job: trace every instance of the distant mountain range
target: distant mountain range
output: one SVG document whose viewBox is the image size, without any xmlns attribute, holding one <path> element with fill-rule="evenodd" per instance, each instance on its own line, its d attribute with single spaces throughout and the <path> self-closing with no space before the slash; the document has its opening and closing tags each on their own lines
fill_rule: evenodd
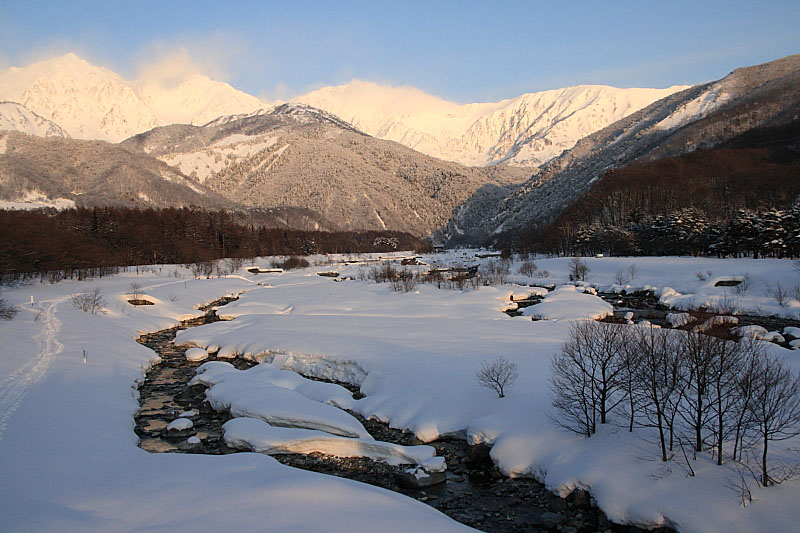
<svg viewBox="0 0 800 533">
<path fill-rule="evenodd" d="M 347 85 L 323 88 L 293 99 L 293 103 L 307 104 L 327 111 L 374 137 L 397 142 L 425 154 L 471 166 L 480 166 L 505 162 L 523 166 L 538 166 L 573 146 L 579 139 L 683 87 L 663 89 L 621 89 L 604 86 L 580 86 L 528 94 L 494 103 L 455 104 L 407 87 L 388 87 L 355 80 Z M 168 83 L 145 79 L 130 81 L 105 68 L 95 66 L 73 54 L 67 54 L 20 68 L 13 67 L 0 74 L 0 99 L 19 103 L 46 119 L 56 123 L 74 138 L 103 140 L 116 142 L 159 126 L 174 124 L 202 125 L 224 116 L 267 112 L 276 106 L 197 73 Z"/>
<path fill-rule="evenodd" d="M 407 87 L 385 87 L 372 83 L 355 81 L 346 85 L 324 88 L 298 97 L 294 100 L 327 110 L 373 136 L 398 142 L 426 154 L 472 166 L 480 166 L 504 162 L 524 166 L 539 166 L 569 149 L 580 139 L 686 86 L 678 86 L 665 89 L 622 89 L 606 86 L 586 85 L 521 95 L 515 98 L 493 103 L 455 104 Z"/>
<path fill-rule="evenodd" d="M 314 91 L 292 103 L 270 106 L 223 83 L 196 75 L 167 87 L 124 79 L 71 55 L 0 73 L 0 97 L 14 101 L 0 104 L 0 131 L 0 145 L 0 205 L 87 205 L 194 206 L 235 211 L 239 216 L 285 227 L 340 230 L 383 229 L 406 231 L 446 243 L 482 244 L 543 227 L 589 192 L 608 170 L 712 148 L 750 131 L 796 123 L 800 114 L 800 55 L 737 70 L 720 80 L 691 87 L 656 90 L 583 86 L 531 94 L 494 104 L 456 105 L 408 88 L 387 88 L 361 82 Z M 137 133 L 118 144 L 85 138 L 119 139 Z M 474 167 L 443 159 L 468 161 Z"/>
<path fill-rule="evenodd" d="M 744 133 L 762 128 L 796 123 L 800 118 L 800 53 L 760 65 L 737 69 L 721 80 L 698 85 L 666 97 L 627 117 L 582 139 L 570 150 L 543 166 L 540 171 L 496 205 L 492 216 L 487 216 L 486 210 L 461 209 L 442 233 L 443 238 L 455 238 L 478 243 L 504 233 L 509 234 L 542 226 L 551 221 L 568 206 L 587 193 L 606 171 L 636 162 L 649 161 L 715 147 Z"/>
</svg>

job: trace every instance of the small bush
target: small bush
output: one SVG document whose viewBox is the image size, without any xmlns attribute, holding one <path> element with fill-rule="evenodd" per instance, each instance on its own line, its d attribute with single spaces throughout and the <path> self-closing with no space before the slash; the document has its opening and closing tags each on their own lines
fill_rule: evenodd
<svg viewBox="0 0 800 533">
<path fill-rule="evenodd" d="M 413 292 L 417 286 L 417 281 L 412 271 L 404 268 L 402 271 L 398 272 L 396 277 L 391 280 L 393 290 L 396 292 Z"/>
<path fill-rule="evenodd" d="M 550 272 L 547 270 L 536 271 L 536 277 L 542 279 L 551 277 L 550 276 Z"/>
<path fill-rule="evenodd" d="M 789 295 L 788 291 L 778 282 L 772 287 L 768 287 L 767 293 L 770 296 L 782 307 L 786 305 Z"/>
<path fill-rule="evenodd" d="M 19 310 L 14 306 L 10 305 L 4 298 L 0 298 L 0 319 L 5 320 L 11 320 L 15 317 Z"/>
<path fill-rule="evenodd" d="M 524 276 L 533 277 L 537 270 L 536 264 L 533 261 L 527 260 L 522 262 L 518 270 L 519 274 Z"/>
<path fill-rule="evenodd" d="M 749 275 L 745 273 L 740 282 L 735 288 L 736 292 L 740 294 L 746 294 L 752 284 L 752 280 Z"/>
<path fill-rule="evenodd" d="M 386 263 L 380 266 L 373 266 L 368 273 L 368 278 L 375 281 L 376 283 L 391 282 L 399 276 L 398 272 L 390 263 Z"/>
<path fill-rule="evenodd" d="M 288 270 L 304 268 L 309 267 L 310 263 L 304 258 L 295 256 L 292 256 L 283 261 L 275 260 L 271 261 L 271 268 L 280 268 L 284 270 Z"/>
<path fill-rule="evenodd" d="M 100 288 L 97 287 L 92 290 L 74 294 L 71 298 L 71 303 L 75 308 L 85 312 L 90 312 L 94 314 L 101 310 L 106 304 Z"/>
</svg>

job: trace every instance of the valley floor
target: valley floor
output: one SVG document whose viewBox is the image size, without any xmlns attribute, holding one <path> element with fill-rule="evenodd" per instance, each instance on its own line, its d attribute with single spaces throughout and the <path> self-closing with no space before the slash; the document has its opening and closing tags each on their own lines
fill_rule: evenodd
<svg viewBox="0 0 800 533">
<path fill-rule="evenodd" d="M 394 292 L 390 284 L 354 279 L 336 282 L 315 272 L 334 269 L 353 278 L 369 266 L 332 264 L 278 274 L 240 274 L 221 278 L 193 279 L 190 270 L 166 265 L 90 281 L 24 285 L 3 290 L 3 297 L 21 310 L 13 321 L 0 321 L 0 510 L 4 530 L 298 530 L 309 531 L 398 530 L 441 531 L 467 529 L 420 502 L 379 488 L 286 467 L 267 456 L 250 452 L 219 456 L 148 453 L 138 447 L 133 418 L 139 407 L 136 387 L 157 355 L 134 341 L 142 333 L 168 328 L 185 318 L 202 315 L 197 307 L 229 293 L 242 296 L 218 311 L 225 320 L 179 332 L 175 342 L 263 361 L 284 369 L 358 385 L 365 396 L 346 408 L 413 432 L 425 442 L 450 433 L 492 445 L 491 458 L 507 476 L 533 476 L 561 494 L 585 487 L 612 521 L 645 525 L 670 524 L 683 531 L 789 531 L 796 527 L 800 482 L 795 480 L 765 489 L 750 483 L 754 501 L 744 508 L 734 486 L 741 478 L 733 463 L 717 467 L 710 456 L 701 453 L 692 463 L 696 476 L 688 477 L 682 457 L 663 464 L 651 431 L 641 427 L 631 435 L 623 425 L 609 424 L 589 439 L 566 432 L 554 424 L 550 396 L 550 361 L 568 335 L 570 321 L 608 312 L 608 304 L 569 286 L 548 295 L 539 311 L 547 321 L 504 315 L 511 298 L 534 291 L 528 284 L 567 284 L 569 259 L 534 259 L 539 271 L 549 270 L 548 277 L 509 276 L 509 284 L 460 292 L 420 284 L 413 292 Z M 678 308 L 732 306 L 744 312 L 800 319 L 800 302 L 788 297 L 781 306 L 773 296 L 778 283 L 788 292 L 800 279 L 791 261 L 676 258 L 589 258 L 587 282 L 606 292 L 620 291 L 624 272 L 628 291 L 646 287 L 660 294 L 662 303 Z M 503 398 L 478 385 L 474 375 L 482 363 L 501 356 L 517 365 L 520 377 Z M 71 304 L 71 294 L 101 288 L 107 304 L 98 315 L 80 311 Z M 422 257 L 427 262 L 475 264 L 472 252 Z M 780 443 L 775 460 L 795 461 L 800 438 Z M 714 286 L 718 281 L 746 276 L 750 280 L 746 292 Z M 132 306 L 127 301 L 132 281 L 154 305 Z M 790 350 L 770 345 L 797 372 L 800 358 Z"/>
</svg>

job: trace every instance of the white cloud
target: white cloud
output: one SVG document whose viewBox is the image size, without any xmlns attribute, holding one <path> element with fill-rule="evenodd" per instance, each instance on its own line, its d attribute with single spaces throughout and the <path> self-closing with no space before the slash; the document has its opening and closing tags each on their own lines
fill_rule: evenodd
<svg viewBox="0 0 800 533">
<path fill-rule="evenodd" d="M 240 42 L 224 33 L 218 33 L 190 39 L 185 38 L 173 43 L 161 42 L 153 43 L 140 52 L 136 72 L 136 81 L 143 85 L 155 85 L 165 89 L 172 89 L 193 75 L 201 74 L 218 81 L 229 81 L 239 59 L 243 56 L 245 51 Z"/>
</svg>

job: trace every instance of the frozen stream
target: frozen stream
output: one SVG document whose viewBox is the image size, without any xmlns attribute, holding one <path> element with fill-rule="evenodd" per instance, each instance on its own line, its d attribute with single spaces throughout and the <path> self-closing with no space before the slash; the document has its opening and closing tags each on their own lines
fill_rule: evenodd
<svg viewBox="0 0 800 533">
<path fill-rule="evenodd" d="M 398 486 L 397 477 L 403 468 L 364 458 L 342 458 L 314 453 L 306 455 L 292 454 L 273 456 L 278 460 L 290 466 L 348 478 L 400 492 L 424 502 L 464 524 L 486 531 L 635 531 L 639 529 L 611 524 L 593 504 L 587 492 L 577 491 L 564 500 L 533 479 L 506 479 L 495 468 L 488 456 L 488 448 L 481 446 L 470 448 L 464 440 L 448 438 L 429 443 L 437 449 L 437 455 L 444 456 L 448 465 L 447 482 L 423 489 L 409 489 Z M 224 298 L 205 306 L 206 316 L 184 322 L 181 326 L 141 336 L 139 342 L 157 352 L 163 361 L 150 369 L 140 387 L 140 410 L 137 414 L 135 430 L 140 439 L 140 447 L 152 453 L 198 453 L 211 455 L 238 453 L 224 444 L 222 425 L 231 418 L 230 413 L 214 411 L 205 399 L 205 386 L 188 384 L 202 362 L 189 362 L 183 350 L 173 344 L 176 333 L 181 330 L 219 320 L 213 308 L 230 302 L 234 298 Z M 350 413 L 358 419 L 376 440 L 405 445 L 419 444 L 411 433 L 389 428 L 386 424 Z M 195 411 L 192 428 L 176 438 L 166 436 L 163 431 L 169 423 L 188 411 Z M 240 358 L 229 360 L 238 370 L 251 367 L 256 363 Z M 357 387 L 339 383 L 358 395 Z M 197 437 L 192 445 L 188 437 Z"/>
</svg>

